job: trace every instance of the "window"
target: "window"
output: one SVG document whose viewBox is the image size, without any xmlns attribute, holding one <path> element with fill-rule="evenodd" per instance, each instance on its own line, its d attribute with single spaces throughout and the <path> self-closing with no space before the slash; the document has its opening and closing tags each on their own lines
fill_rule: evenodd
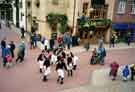
<svg viewBox="0 0 135 92">
<path fill-rule="evenodd" d="M 83 3 L 83 14 L 86 15 L 88 10 L 88 3 Z"/>
<path fill-rule="evenodd" d="M 52 4 L 57 5 L 59 4 L 58 0 L 52 0 Z"/>
<path fill-rule="evenodd" d="M 135 14 L 135 0 L 132 0 L 131 3 L 131 14 Z"/>
<path fill-rule="evenodd" d="M 23 8 L 23 4 L 21 0 L 20 4 L 20 8 Z"/>
<path fill-rule="evenodd" d="M 27 1 L 27 7 L 30 8 L 31 6 L 31 2 L 29 1 Z"/>
<path fill-rule="evenodd" d="M 124 14 L 126 10 L 126 5 L 127 1 L 125 0 L 119 0 L 117 13 L 120 14 Z"/>
</svg>

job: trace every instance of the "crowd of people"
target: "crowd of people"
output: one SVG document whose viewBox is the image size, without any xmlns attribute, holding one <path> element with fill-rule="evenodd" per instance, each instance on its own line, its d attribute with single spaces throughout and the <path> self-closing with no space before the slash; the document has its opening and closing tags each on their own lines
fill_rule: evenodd
<svg viewBox="0 0 135 92">
<path fill-rule="evenodd" d="M 14 54 L 16 47 L 15 43 L 13 42 L 15 41 L 11 41 L 8 45 L 6 39 L 5 37 L 1 42 L 1 48 L 2 54 L 1 55 L 3 63 L 2 61 L 3 65 L 3 67 L 8 67 L 8 68 L 13 65 L 13 59 L 15 58 L 15 54 Z M 17 64 L 18 60 L 20 60 L 21 63 L 24 59 L 25 53 L 25 44 L 23 40 L 18 47 L 17 49 L 18 49 L 17 53 L 16 62 Z"/>
<path fill-rule="evenodd" d="M 120 71 L 123 81 L 126 81 L 130 79 L 130 80 L 134 80 L 135 72 L 135 64 L 127 65 L 123 66 L 125 67 L 120 68 L 118 63 L 115 61 L 111 63 L 110 66 L 110 74 L 109 74 L 112 80 L 116 80 L 116 78 L 118 75 L 118 71 Z"/>
<path fill-rule="evenodd" d="M 45 82 L 49 79 L 47 78 L 49 74 L 50 74 L 52 69 L 51 67 L 55 67 L 56 65 L 55 71 L 57 72 L 58 76 L 57 82 L 61 84 L 65 83 L 64 82 L 65 71 L 67 71 L 67 75 L 70 77 L 71 75 L 71 77 L 73 76 L 73 72 L 75 71 L 77 67 L 77 63 L 79 60 L 80 59 L 76 56 L 73 56 L 75 55 L 71 52 L 66 52 L 63 48 L 59 47 L 55 49 L 52 51 L 47 50 L 49 49 L 42 50 L 41 55 L 40 53 L 37 59 L 39 66 L 39 70 L 41 74 L 42 72 L 44 76 L 43 77 L 43 81 Z"/>
</svg>

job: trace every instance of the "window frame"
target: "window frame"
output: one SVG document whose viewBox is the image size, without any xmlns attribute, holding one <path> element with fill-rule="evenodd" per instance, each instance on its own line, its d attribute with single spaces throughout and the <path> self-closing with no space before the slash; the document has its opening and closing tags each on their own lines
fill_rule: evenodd
<svg viewBox="0 0 135 92">
<path fill-rule="evenodd" d="M 126 7 L 127 7 L 127 0 L 120 0 L 118 1 L 118 5 L 117 5 L 117 14 L 125 14 L 126 13 Z M 122 2 L 123 4 L 126 4 L 122 6 Z M 122 9 L 122 7 L 124 7 L 124 9 Z M 121 5 L 120 5 L 121 2 Z M 121 9 L 120 8 L 121 8 Z M 121 11 L 122 10 L 122 11 Z"/>
<path fill-rule="evenodd" d="M 135 15 L 135 0 L 131 0 L 131 14 L 134 15 Z"/>
</svg>

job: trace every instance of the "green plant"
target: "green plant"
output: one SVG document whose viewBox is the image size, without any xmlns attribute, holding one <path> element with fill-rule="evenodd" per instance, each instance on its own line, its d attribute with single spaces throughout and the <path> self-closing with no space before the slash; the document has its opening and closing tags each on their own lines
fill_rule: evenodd
<svg viewBox="0 0 135 92">
<path fill-rule="evenodd" d="M 50 27 L 54 26 L 54 23 L 56 26 L 58 22 L 60 25 L 59 31 L 63 33 L 64 32 L 66 31 L 67 23 L 68 19 L 66 15 L 62 14 L 58 14 L 50 13 L 49 15 L 48 13 L 47 20 L 48 24 L 49 22 Z"/>
</svg>

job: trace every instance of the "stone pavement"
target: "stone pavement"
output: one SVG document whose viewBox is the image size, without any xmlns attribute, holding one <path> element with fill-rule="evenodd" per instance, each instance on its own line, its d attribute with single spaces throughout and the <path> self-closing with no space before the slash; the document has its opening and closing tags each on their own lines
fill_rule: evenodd
<svg viewBox="0 0 135 92">
<path fill-rule="evenodd" d="M 24 63 L 20 64 L 16 64 L 12 67 L 9 69 L 7 69 L 0 67 L 0 92 L 61 92 L 92 92 L 100 92 L 98 91 L 104 92 L 107 90 L 106 92 L 111 92 L 113 91 L 109 91 L 111 86 L 113 87 L 110 89 L 115 89 L 115 85 L 118 85 L 118 89 L 119 88 L 123 87 L 126 88 L 128 84 L 132 89 L 132 85 L 135 83 L 127 82 L 127 84 L 126 84 L 121 81 L 117 80 L 119 81 L 108 83 L 112 85 L 102 86 L 96 86 L 91 84 L 93 84 L 91 80 L 92 76 L 97 76 L 97 74 L 93 74 L 94 72 L 95 71 L 104 68 L 106 69 L 112 61 L 116 60 L 120 65 L 131 64 L 135 62 L 134 60 L 135 50 L 134 48 L 125 49 L 113 50 L 107 50 L 107 56 L 105 61 L 106 61 L 104 66 L 98 65 L 89 65 L 90 55 L 91 57 L 91 52 L 84 52 L 86 51 L 79 53 L 77 51 L 81 48 L 77 47 L 74 47 L 76 51 L 77 52 L 76 54 L 80 59 L 78 63 L 77 71 L 75 73 L 74 71 L 74 76 L 72 78 L 68 78 L 65 74 L 64 85 L 60 85 L 56 83 L 57 77 L 56 71 L 54 70 L 56 66 L 52 66 L 52 73 L 49 77 L 49 79 L 47 83 L 45 83 L 41 81 L 42 76 L 43 75 L 38 72 L 39 67 L 36 60 L 38 55 L 40 52 L 40 50 L 38 49 L 28 50 L 26 57 L 25 55 L 25 59 Z M 20 41 L 17 31 L 16 34 L 14 31 L 7 29 L 9 28 L 4 27 L 1 31 L 0 29 L 0 40 L 4 37 L 6 36 L 8 41 L 12 40 L 15 41 L 15 42 L 17 46 Z M 98 76 L 102 76 L 100 73 Z M 100 82 L 104 82 L 106 81 L 102 81 Z M 1 62 L 1 58 L 0 60 Z M 119 85 L 120 83 L 120 87 Z"/>
<path fill-rule="evenodd" d="M 109 76 L 109 70 L 110 72 L 109 68 L 104 68 L 100 69 L 93 71 L 92 76 L 90 79 L 90 83 L 86 85 L 81 86 L 76 88 L 66 89 L 62 91 L 59 92 L 135 92 L 135 88 L 134 84 L 135 86 L 135 81 L 130 81 L 130 80 L 126 82 L 122 81 L 120 69 L 119 68 L 118 76 L 116 80 L 117 81 L 112 81 Z"/>
<path fill-rule="evenodd" d="M 128 81 L 130 82 L 117 81 L 113 81 L 112 85 L 102 86 L 94 86 L 90 84 L 88 85 L 77 87 L 78 88 L 69 89 L 61 91 L 59 92 L 135 92 L 135 85 L 134 87 L 135 83 L 135 82 L 132 82 Z"/>
</svg>

